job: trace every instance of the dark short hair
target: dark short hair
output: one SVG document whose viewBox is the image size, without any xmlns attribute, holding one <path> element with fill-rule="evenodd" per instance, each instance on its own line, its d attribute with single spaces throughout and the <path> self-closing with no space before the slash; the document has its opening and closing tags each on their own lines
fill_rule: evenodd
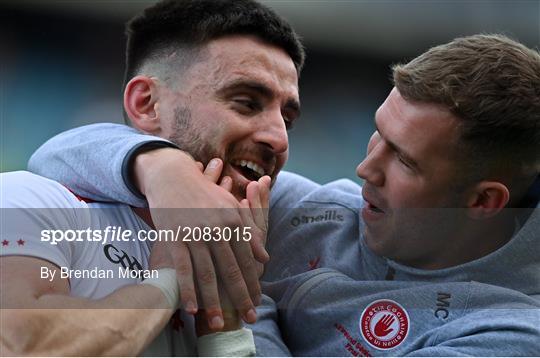
<svg viewBox="0 0 540 358">
<path fill-rule="evenodd" d="M 189 52 L 212 40 L 229 35 L 252 35 L 269 44 L 274 45 L 284 50 L 291 58 L 299 74 L 305 60 L 305 52 L 298 36 L 287 22 L 269 8 L 253 0 L 164 0 L 146 9 L 127 23 L 126 28 L 127 42 L 126 57 L 125 84 L 134 76 L 146 62 L 159 59 L 168 50 L 177 50 Z"/>
<path fill-rule="evenodd" d="M 510 176 L 526 175 L 529 179 L 538 174 L 540 155 L 540 55 L 537 50 L 531 49 L 503 35 L 480 34 L 456 39 L 446 44 L 434 47 L 406 64 L 393 66 L 393 78 L 395 86 L 405 99 L 441 105 L 449 110 L 461 120 L 459 142 L 457 146 L 457 153 L 465 165 L 462 169 L 477 176 L 492 176 L 510 172 Z"/>
</svg>

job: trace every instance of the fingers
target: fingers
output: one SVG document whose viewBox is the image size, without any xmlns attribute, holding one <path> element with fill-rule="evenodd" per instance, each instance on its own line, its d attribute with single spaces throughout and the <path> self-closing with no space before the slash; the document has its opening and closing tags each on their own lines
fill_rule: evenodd
<svg viewBox="0 0 540 358">
<path fill-rule="evenodd" d="M 237 259 L 241 262 L 248 259 L 241 256 L 236 257 L 229 243 L 225 241 L 221 241 L 213 244 L 211 248 L 220 275 L 221 281 L 227 292 L 234 306 L 240 313 L 243 319 L 248 323 L 254 323 L 256 320 L 256 315 L 250 293 L 246 284 L 244 274 L 237 263 Z M 257 280 L 257 286 L 254 290 L 259 290 L 258 295 L 260 295 L 260 287 Z M 248 274 L 248 279 L 251 285 L 253 285 L 252 278 Z"/>
<path fill-rule="evenodd" d="M 199 292 L 199 296 L 202 302 L 202 306 L 205 311 L 209 327 L 213 330 L 218 330 L 222 329 L 224 324 L 219 298 L 217 286 L 217 280 L 215 270 L 210 251 L 204 243 L 196 242 L 189 246 L 193 264 L 195 271 L 195 275 L 197 282 L 197 287 Z"/>
<path fill-rule="evenodd" d="M 232 180 L 229 176 L 224 176 L 221 181 L 220 186 L 229 192 L 232 192 L 233 181 Z"/>
<path fill-rule="evenodd" d="M 248 185 L 246 189 L 246 198 L 249 202 L 250 203 L 250 207 L 260 208 L 261 206 L 261 201 L 259 189 L 260 184 L 257 182 L 253 181 L 248 184 Z"/>
<path fill-rule="evenodd" d="M 211 181 L 215 183 L 218 183 L 221 173 L 223 169 L 223 164 L 222 160 L 218 158 L 213 158 L 209 163 L 207 167 L 206 167 L 203 172 L 202 168 L 201 170 L 206 177 Z M 230 192 L 232 191 L 233 183 L 232 179 L 228 176 L 224 176 L 218 184 L 227 191 Z M 203 163 L 197 162 L 198 165 Z"/>
<path fill-rule="evenodd" d="M 204 166 L 202 162 L 197 161 L 195 164 L 196 164 L 196 165 L 202 174 L 204 171 Z"/>
<path fill-rule="evenodd" d="M 223 313 L 224 322 L 224 326 L 223 330 L 226 331 L 239 330 L 242 326 L 241 319 L 237 310 L 233 306 L 227 292 L 221 283 L 218 283 L 218 291 L 220 296 L 220 300 Z M 208 325 L 206 317 L 206 313 L 201 309 L 195 316 L 195 327 L 197 336 L 200 337 L 204 335 L 215 333 Z"/>
<path fill-rule="evenodd" d="M 250 243 L 243 240 L 239 241 L 231 241 L 231 246 L 244 279 L 252 301 L 255 305 L 259 305 L 260 303 L 261 288 L 259 282 L 259 274 L 257 265 L 258 263 L 254 258 L 252 249 Z"/>
<path fill-rule="evenodd" d="M 269 260 L 269 256 L 265 248 L 268 222 L 267 216 L 268 210 L 263 208 L 268 206 L 268 189 L 266 186 L 270 184 L 263 180 L 262 184 L 258 182 L 251 182 L 246 189 L 246 194 L 248 203 L 247 206 L 250 210 L 240 209 L 243 213 L 242 217 L 245 226 L 251 226 L 257 230 L 252 230 L 253 234 L 253 238 L 250 242 L 255 257 L 260 263 L 265 263 Z M 265 178 L 269 181 L 269 176 Z M 265 204 L 262 200 L 266 200 Z"/>
<path fill-rule="evenodd" d="M 265 233 L 269 232 L 268 231 L 269 208 L 270 192 L 271 182 L 271 178 L 268 176 L 264 176 L 259 179 L 260 187 L 259 189 L 260 193 L 260 200 L 261 200 L 264 222 Z M 265 238 L 265 244 L 266 242 L 266 236 Z"/>
<path fill-rule="evenodd" d="M 239 204 L 240 208 L 240 212 L 242 220 L 244 226 L 251 233 L 251 240 L 249 240 L 253 255 L 257 261 L 261 263 L 265 263 L 269 260 L 269 256 L 265 248 L 265 239 L 266 233 L 261 230 L 255 222 L 247 199 L 243 199 Z"/>
<path fill-rule="evenodd" d="M 197 301 L 195 288 L 193 278 L 193 269 L 189 251 L 185 243 L 181 242 L 176 245 L 170 245 L 169 250 L 174 263 L 180 290 L 180 299 L 181 305 L 188 314 L 195 314 L 197 311 Z"/>
<path fill-rule="evenodd" d="M 203 173 L 206 177 L 208 179 L 214 183 L 218 183 L 218 181 L 221 175 L 221 173 L 223 169 L 223 162 L 222 160 L 218 158 L 214 158 L 209 162 Z"/>
<path fill-rule="evenodd" d="M 383 323 L 387 326 L 391 326 L 395 319 L 396 318 L 389 314 L 384 318 L 384 322 Z"/>
<path fill-rule="evenodd" d="M 260 188 L 260 192 L 261 202 L 263 204 L 262 208 L 268 208 L 269 206 L 269 198 L 271 182 L 271 178 L 268 176 L 264 176 L 259 179 Z"/>
<path fill-rule="evenodd" d="M 261 195 L 264 190 L 259 182 L 251 182 L 247 187 L 246 191 L 246 195 L 251 211 L 254 221 L 258 228 L 266 233 L 267 229 L 267 221 L 265 217 L 265 210 L 263 210 L 264 205 L 268 206 L 268 204 L 263 204 Z M 266 237 L 263 237 L 264 241 L 265 241 Z"/>
</svg>

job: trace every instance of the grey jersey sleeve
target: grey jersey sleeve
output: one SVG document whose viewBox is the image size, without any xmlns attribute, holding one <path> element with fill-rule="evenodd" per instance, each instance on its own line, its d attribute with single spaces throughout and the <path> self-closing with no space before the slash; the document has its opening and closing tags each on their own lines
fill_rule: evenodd
<svg viewBox="0 0 540 358">
<path fill-rule="evenodd" d="M 35 173 L 62 183 L 78 195 L 99 201 L 109 201 L 120 202 L 139 207 L 147 206 L 146 200 L 132 183 L 130 176 L 131 165 L 136 155 L 144 151 L 161 147 L 177 147 L 173 144 L 161 138 L 142 134 L 135 129 L 125 125 L 104 123 L 85 126 L 66 131 L 52 138 L 42 145 L 31 157 L 28 164 L 28 169 Z"/>
</svg>

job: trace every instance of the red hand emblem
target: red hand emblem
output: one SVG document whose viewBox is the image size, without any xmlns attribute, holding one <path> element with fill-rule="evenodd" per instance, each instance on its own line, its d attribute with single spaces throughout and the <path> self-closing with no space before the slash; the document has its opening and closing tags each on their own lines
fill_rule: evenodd
<svg viewBox="0 0 540 358">
<path fill-rule="evenodd" d="M 395 322 L 395 317 L 392 316 L 394 315 L 389 314 L 385 314 L 376 324 L 374 329 L 375 333 L 378 337 L 383 337 L 389 334 L 393 329 L 389 327 L 393 324 L 394 320 Z"/>
</svg>

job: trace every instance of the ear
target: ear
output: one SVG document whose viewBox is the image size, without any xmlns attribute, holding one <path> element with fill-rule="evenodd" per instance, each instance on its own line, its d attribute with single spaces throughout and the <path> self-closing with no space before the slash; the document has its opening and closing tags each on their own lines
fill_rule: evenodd
<svg viewBox="0 0 540 358">
<path fill-rule="evenodd" d="M 474 187 L 468 201 L 468 216 L 473 219 L 485 219 L 490 218 L 496 215 L 505 207 L 509 200 L 510 196 L 508 188 L 502 183 L 494 181 L 482 181 Z"/>
<path fill-rule="evenodd" d="M 161 130 L 158 106 L 158 93 L 156 84 L 152 78 L 145 76 L 136 76 L 130 80 L 126 86 L 124 93 L 124 108 L 134 127 L 142 131 L 152 134 L 156 134 Z"/>
</svg>

